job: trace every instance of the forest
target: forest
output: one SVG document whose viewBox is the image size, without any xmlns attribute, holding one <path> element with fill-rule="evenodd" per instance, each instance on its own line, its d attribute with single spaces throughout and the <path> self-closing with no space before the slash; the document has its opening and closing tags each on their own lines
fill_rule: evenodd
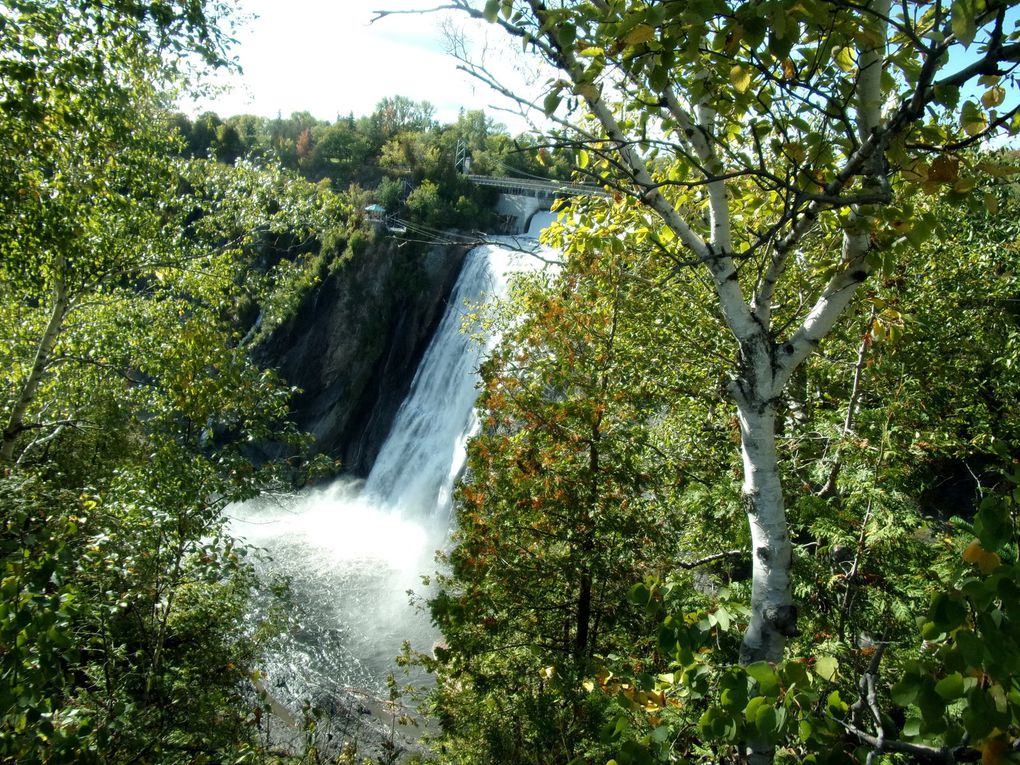
<svg viewBox="0 0 1020 765">
<path fill-rule="evenodd" d="M 700 0 L 684 3 L 625 0 L 448 0 L 444 10 L 486 24 L 551 73 L 534 95 L 505 86 L 461 46 L 462 65 L 519 107 L 543 113 L 548 133 L 513 137 L 480 111 L 440 125 L 430 104 L 392 95 L 367 116 L 185 116 L 172 108 L 177 93 L 229 62 L 229 8 L 209 0 L 11 0 L 0 7 L 0 758 L 3 763 L 360 763 L 357 745 L 328 749 L 316 735 L 317 712 L 309 707 L 303 747 L 271 747 L 263 732 L 274 705 L 259 682 L 261 661 L 291 620 L 285 582 L 267 589 L 249 549 L 229 534 L 223 510 L 231 503 L 321 480 L 344 468 L 294 424 L 295 386 L 266 362 L 265 348 L 328 278 L 346 279 L 354 263 L 368 271 L 392 234 L 365 216 L 378 204 L 414 251 L 451 233 L 495 230 L 494 192 L 466 183 L 456 164 L 466 151 L 474 173 L 585 181 L 607 194 L 558 201 L 559 221 L 543 235 L 556 267 L 518 275 L 507 299 L 478 319 L 501 338 L 480 371 L 479 426 L 456 490 L 454 538 L 425 579 L 428 616 L 443 635 L 429 653 L 407 648 L 397 663 L 428 676 L 398 689 L 415 706 L 420 748 L 379 754 L 379 762 L 560 764 L 1020 762 L 1020 185 L 1017 10 L 1009 1 Z"/>
</svg>

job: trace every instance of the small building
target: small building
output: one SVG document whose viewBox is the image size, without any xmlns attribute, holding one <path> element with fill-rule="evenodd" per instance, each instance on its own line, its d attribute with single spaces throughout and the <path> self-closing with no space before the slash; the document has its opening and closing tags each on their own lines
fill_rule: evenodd
<svg viewBox="0 0 1020 765">
<path fill-rule="evenodd" d="M 385 222 L 385 208 L 378 204 L 372 204 L 364 208 L 364 211 L 368 222 L 382 224 Z"/>
</svg>

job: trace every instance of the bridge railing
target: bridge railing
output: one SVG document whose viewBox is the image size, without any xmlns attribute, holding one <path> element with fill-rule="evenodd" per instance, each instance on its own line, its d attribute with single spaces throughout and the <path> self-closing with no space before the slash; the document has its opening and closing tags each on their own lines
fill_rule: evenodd
<svg viewBox="0 0 1020 765">
<path fill-rule="evenodd" d="M 549 181 L 504 177 L 498 177 L 468 174 L 466 179 L 478 185 L 499 188 L 508 193 L 536 196 L 610 196 L 609 192 L 602 188 L 595 185 L 557 181 Z"/>
</svg>

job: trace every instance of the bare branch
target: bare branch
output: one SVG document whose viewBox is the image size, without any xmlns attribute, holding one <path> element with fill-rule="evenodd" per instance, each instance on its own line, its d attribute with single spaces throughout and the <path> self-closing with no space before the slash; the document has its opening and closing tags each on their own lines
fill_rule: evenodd
<svg viewBox="0 0 1020 765">
<path fill-rule="evenodd" d="M 870 334 L 876 318 L 876 309 L 873 304 L 859 347 L 850 396 L 847 406 L 847 411 L 844 421 L 839 444 L 825 484 L 815 494 L 821 497 L 828 497 L 835 493 L 839 474 L 842 466 L 842 458 L 845 447 L 845 441 L 851 431 L 856 413 L 861 391 L 861 382 L 868 348 L 870 344 Z"/>
<path fill-rule="evenodd" d="M 716 561 L 732 557 L 742 556 L 747 554 L 747 550 L 732 549 L 708 555 L 693 561 L 679 561 L 676 565 L 686 570 L 690 570 Z"/>
</svg>

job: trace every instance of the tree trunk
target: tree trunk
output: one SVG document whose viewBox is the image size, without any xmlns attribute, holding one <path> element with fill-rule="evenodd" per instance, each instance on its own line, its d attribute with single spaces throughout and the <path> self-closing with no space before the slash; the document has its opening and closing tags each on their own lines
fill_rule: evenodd
<svg viewBox="0 0 1020 765">
<path fill-rule="evenodd" d="M 583 663 L 587 655 L 588 649 L 592 599 L 592 580 L 590 570 L 584 572 L 582 576 L 578 595 L 575 631 L 574 658 L 579 665 Z"/>
<path fill-rule="evenodd" d="M 792 548 L 788 531 L 775 440 L 775 410 L 770 398 L 753 396 L 738 402 L 744 477 L 742 496 L 751 534 L 753 572 L 750 622 L 744 635 L 740 653 L 741 664 L 745 665 L 759 661 L 775 663 L 782 661 L 786 638 L 796 634 L 797 608 L 793 605 L 790 572 Z M 773 762 L 775 748 L 768 740 L 751 737 L 746 741 L 748 761 L 753 765 L 762 765 Z"/>
<path fill-rule="evenodd" d="M 29 407 L 34 399 L 50 362 L 51 356 L 70 305 L 67 286 L 62 276 L 57 274 L 53 288 L 53 304 L 47 325 L 39 341 L 33 366 L 12 409 L 3 433 L 0 449 L 0 464 L 12 462 L 18 437 L 25 427 L 24 419 Z"/>
<path fill-rule="evenodd" d="M 777 662 L 782 660 L 786 637 L 796 634 L 796 609 L 792 603 L 790 568 L 792 553 L 787 524 L 775 442 L 775 412 L 771 404 L 766 404 L 758 411 L 749 411 L 743 406 L 738 407 L 744 475 L 742 494 L 751 534 L 753 567 L 751 621 L 742 643 L 740 659 L 744 665 L 757 661 Z"/>
</svg>

